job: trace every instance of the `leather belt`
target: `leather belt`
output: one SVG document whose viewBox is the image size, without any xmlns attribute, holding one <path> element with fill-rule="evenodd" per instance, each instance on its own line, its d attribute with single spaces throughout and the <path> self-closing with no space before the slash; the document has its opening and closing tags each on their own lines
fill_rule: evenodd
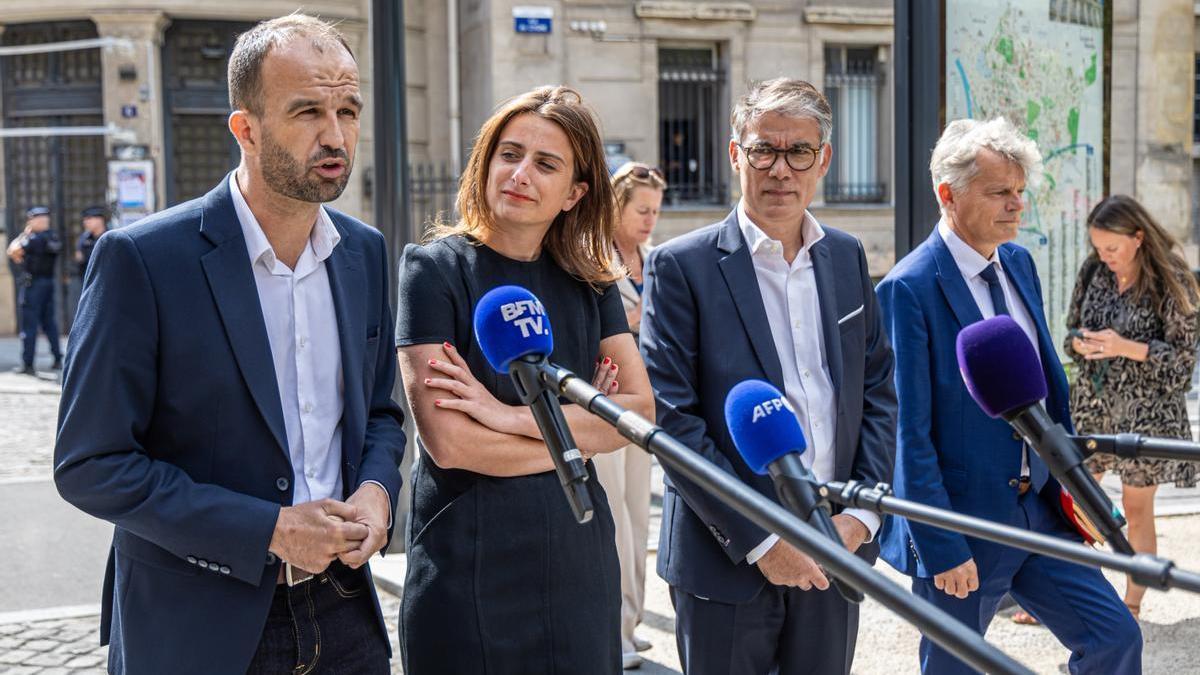
<svg viewBox="0 0 1200 675">
<path fill-rule="evenodd" d="M 285 562 L 279 567 L 279 573 L 277 577 L 277 584 L 286 584 L 290 587 L 296 586 L 312 579 L 316 574 L 302 569 Z"/>
</svg>

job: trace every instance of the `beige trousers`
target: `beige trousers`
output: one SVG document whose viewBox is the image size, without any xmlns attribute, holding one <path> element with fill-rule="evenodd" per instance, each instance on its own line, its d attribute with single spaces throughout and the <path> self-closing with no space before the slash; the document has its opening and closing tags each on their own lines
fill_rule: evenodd
<svg viewBox="0 0 1200 675">
<path fill-rule="evenodd" d="M 651 462 L 649 454 L 633 444 L 613 452 L 595 455 L 593 460 L 600 483 L 607 494 L 615 525 L 616 545 L 621 571 L 622 606 L 621 611 L 621 639 L 623 652 L 635 652 L 632 640 L 635 626 L 641 622 L 643 612 L 650 502 L 650 472 Z"/>
</svg>

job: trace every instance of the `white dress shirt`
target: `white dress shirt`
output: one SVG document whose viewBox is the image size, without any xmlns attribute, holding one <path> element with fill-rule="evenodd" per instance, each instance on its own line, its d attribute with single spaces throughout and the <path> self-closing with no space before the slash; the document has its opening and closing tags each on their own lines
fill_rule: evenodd
<svg viewBox="0 0 1200 675">
<path fill-rule="evenodd" d="M 747 215 L 742 202 L 737 210 L 738 223 L 751 255 L 757 280 L 783 373 L 785 394 L 805 432 L 808 447 L 801 456 L 802 463 L 822 482 L 833 480 L 836 460 L 835 440 L 837 413 L 837 401 L 829 371 L 820 315 L 820 302 L 810 248 L 825 236 L 823 228 L 807 210 L 802 225 L 803 245 L 791 265 L 785 260 L 783 243 L 768 237 Z M 872 540 L 880 524 L 879 516 L 869 511 L 847 508 L 843 512 L 861 521 L 868 529 L 868 541 Z M 772 534 L 746 556 L 747 563 L 753 564 L 777 542 L 780 537 Z"/>
<path fill-rule="evenodd" d="M 230 179 L 232 197 L 246 243 L 266 327 L 285 424 L 287 442 L 294 475 L 293 505 L 326 498 L 344 500 L 341 470 L 342 451 L 341 447 L 344 395 L 341 351 L 334 302 L 325 263 L 341 239 L 325 209 L 321 206 L 309 239 L 293 270 L 279 260 L 241 192 L 234 173 Z"/>
<path fill-rule="evenodd" d="M 1012 283 L 1003 267 L 997 252 L 993 252 L 991 258 L 985 258 L 957 235 L 943 218 L 937 226 L 938 232 L 947 246 L 980 312 L 984 319 L 993 318 L 996 314 L 987 281 L 980 276 L 981 272 L 990 265 L 995 265 L 997 274 L 1010 315 L 1029 338 L 1040 361 L 1041 357 L 1038 336 L 1034 321 L 1023 301 L 1013 288 Z M 1023 447 L 1022 456 L 1021 476 L 1029 476 L 1028 451 Z"/>
<path fill-rule="evenodd" d="M 964 241 L 942 219 L 937 226 L 939 234 L 947 246 L 975 301 L 984 319 L 993 318 L 996 314 L 987 282 L 979 274 L 989 265 L 995 265 L 1009 313 L 1030 339 L 1040 359 L 1040 351 L 1036 326 L 1027 308 L 1015 290 L 996 252 L 989 258 L 985 258 Z"/>
</svg>

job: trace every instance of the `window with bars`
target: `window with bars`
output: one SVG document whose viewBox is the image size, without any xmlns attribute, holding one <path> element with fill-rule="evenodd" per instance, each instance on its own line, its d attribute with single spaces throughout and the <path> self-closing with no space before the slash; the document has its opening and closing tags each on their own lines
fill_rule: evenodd
<svg viewBox="0 0 1200 675">
<path fill-rule="evenodd" d="M 1194 80 L 1195 84 L 1194 99 L 1193 118 L 1193 128 L 1194 142 L 1200 143 L 1200 53 L 1195 55 Z"/>
<path fill-rule="evenodd" d="M 66 244 L 65 253 L 58 257 L 55 302 L 60 328 L 69 330 L 75 309 L 69 289 L 70 276 L 76 268 L 70 253 L 81 230 L 79 214 L 83 208 L 105 204 L 107 179 L 103 137 L 52 135 L 7 138 L 0 142 L 3 147 L 5 169 L 3 194 L 9 238 L 14 236 L 24 227 L 24 210 L 36 204 L 51 208 L 51 222 Z M 6 56 L 0 59 L 0 94 L 3 98 L 3 126 L 7 128 L 34 127 L 102 126 L 101 54 L 98 48 Z M 18 46 L 97 38 L 96 26 L 88 20 L 40 23 L 8 24 L 0 35 L 0 46 Z"/>
<path fill-rule="evenodd" d="M 725 77 L 715 48 L 660 48 L 658 52 L 659 72 L 659 91 L 658 112 L 660 143 L 660 166 L 663 170 L 668 184 L 665 200 L 668 204 L 723 204 L 728 200 L 724 174 L 725 140 L 728 136 L 721 105 Z"/>
<path fill-rule="evenodd" d="M 227 76 L 228 58 L 238 35 L 253 25 L 244 23 L 178 20 L 173 22 L 166 32 L 163 49 L 165 98 L 168 119 L 167 134 L 167 202 L 172 205 L 204 195 L 238 164 L 241 153 L 226 125 L 229 112 Z"/>
<path fill-rule="evenodd" d="M 834 149 L 832 162 L 824 182 L 825 201 L 832 203 L 877 203 L 885 201 L 887 194 L 880 159 L 880 112 L 885 82 L 877 47 L 832 46 L 825 49 L 825 91 L 833 111 L 834 121 L 832 143 Z"/>
</svg>

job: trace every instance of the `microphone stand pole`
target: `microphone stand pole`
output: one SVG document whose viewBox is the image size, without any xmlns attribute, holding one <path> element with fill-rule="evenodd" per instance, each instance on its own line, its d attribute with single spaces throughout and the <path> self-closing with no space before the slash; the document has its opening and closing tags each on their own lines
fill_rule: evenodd
<svg viewBox="0 0 1200 675">
<path fill-rule="evenodd" d="M 892 582 L 838 544 L 832 541 L 773 501 L 763 496 L 670 436 L 661 428 L 637 414 L 624 408 L 569 371 L 544 362 L 540 369 L 542 379 L 561 395 L 615 426 L 622 436 L 656 456 L 663 464 L 695 483 L 761 527 L 777 534 L 784 540 L 803 551 L 841 580 L 875 598 L 883 605 L 915 626 L 931 640 L 977 670 L 988 673 L 1023 674 L 1032 672 L 986 641 L 964 624 Z"/>
<path fill-rule="evenodd" d="M 815 485 L 822 497 L 845 506 L 869 510 L 881 515 L 901 516 L 917 522 L 1083 565 L 1112 569 L 1129 575 L 1135 583 L 1160 590 L 1175 588 L 1200 593 L 1200 574 L 1178 569 L 1173 561 L 1147 554 L 1124 555 L 1095 549 L 1078 543 L 985 520 L 894 497 L 886 483 L 870 487 L 853 480 L 848 482 L 832 481 Z"/>
<path fill-rule="evenodd" d="M 1114 435 L 1074 436 L 1069 437 L 1085 455 L 1097 453 L 1115 455 L 1125 458 L 1136 458 L 1141 457 L 1188 461 L 1200 461 L 1200 444 L 1174 439 L 1149 438 L 1138 434 L 1123 433 Z"/>
</svg>

